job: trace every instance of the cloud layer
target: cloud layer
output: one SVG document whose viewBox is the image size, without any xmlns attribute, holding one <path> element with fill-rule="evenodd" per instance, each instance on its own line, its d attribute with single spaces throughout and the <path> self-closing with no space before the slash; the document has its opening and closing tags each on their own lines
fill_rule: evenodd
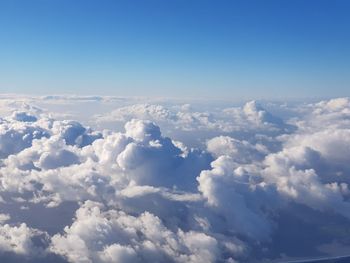
<svg viewBox="0 0 350 263">
<path fill-rule="evenodd" d="M 28 99 L 21 104 L 6 97 L 2 102 L 4 115 L 0 121 L 0 258 L 12 262 L 23 260 L 31 262 L 257 262 L 337 254 L 336 250 L 328 248 L 335 242 L 346 248 L 350 245 L 347 232 L 350 228 L 349 178 L 350 166 L 350 102 L 348 97 L 313 103 L 267 104 L 271 112 L 253 100 L 239 107 L 231 107 L 223 104 L 209 109 L 177 102 L 156 104 L 132 101 L 105 113 L 92 114 L 84 123 L 95 123 L 93 130 L 80 122 L 61 118 L 70 114 L 63 109 L 57 112 L 38 106 L 40 104 L 61 105 L 72 100 L 77 104 L 121 102 L 115 98 L 46 98 Z M 124 124 L 111 129 L 95 130 L 108 122 Z M 297 246 L 298 242 L 304 242 L 303 248 Z"/>
</svg>

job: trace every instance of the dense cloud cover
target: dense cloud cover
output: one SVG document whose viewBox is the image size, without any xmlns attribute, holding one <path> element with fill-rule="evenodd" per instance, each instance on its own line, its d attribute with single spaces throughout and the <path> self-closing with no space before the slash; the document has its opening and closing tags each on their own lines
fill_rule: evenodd
<svg viewBox="0 0 350 263">
<path fill-rule="evenodd" d="M 350 229 L 350 99 L 343 98 L 311 103 L 265 103 L 266 108 L 253 100 L 235 108 L 224 103 L 205 109 L 195 104 L 164 101 L 152 102 L 101 97 L 57 97 L 25 98 L 1 97 L 0 142 L 0 259 L 9 262 L 257 262 L 344 254 L 350 247 L 349 233 Z M 72 104 L 81 109 L 90 103 L 114 105 L 112 110 L 103 110 L 71 120 L 67 117 L 74 115 Z"/>
</svg>

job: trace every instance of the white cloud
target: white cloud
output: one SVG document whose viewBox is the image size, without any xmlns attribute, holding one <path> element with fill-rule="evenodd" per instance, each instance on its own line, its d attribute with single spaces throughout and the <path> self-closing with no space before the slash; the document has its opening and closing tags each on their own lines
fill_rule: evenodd
<svg viewBox="0 0 350 263">
<path fill-rule="evenodd" d="M 163 262 L 171 259 L 177 262 L 213 262 L 216 258 L 218 251 L 217 242 L 214 238 L 202 233 L 192 232 L 184 232 L 180 230 L 174 232 L 166 228 L 158 217 L 146 212 L 137 217 L 113 210 L 103 211 L 102 204 L 86 201 L 82 207 L 77 210 L 76 219 L 70 227 L 65 228 L 65 233 L 62 235 L 55 235 L 52 239 L 51 251 L 63 255 L 73 262 L 118 262 L 119 259 L 125 262 Z"/>
<path fill-rule="evenodd" d="M 222 224 L 226 224 L 225 229 L 232 229 L 232 231 L 246 235 L 255 239 L 267 239 L 270 233 L 271 228 L 262 207 L 268 203 L 268 196 L 269 192 L 265 192 L 265 184 L 255 183 L 249 175 L 241 173 L 240 169 L 236 167 L 232 159 L 226 156 L 221 156 L 211 164 L 212 169 L 207 171 L 202 171 L 200 175 L 197 179 L 199 184 L 198 188 L 207 200 L 209 206 L 224 218 Z M 274 204 L 270 204 L 272 209 Z"/>
<path fill-rule="evenodd" d="M 257 160 L 261 160 L 268 152 L 268 151 L 264 145 L 260 144 L 253 145 L 247 141 L 242 141 L 226 136 L 220 136 L 211 139 L 207 141 L 207 148 L 208 152 L 212 153 L 215 157 L 219 157 L 225 155 L 232 157 L 235 162 L 244 163 L 250 163 Z"/>
<path fill-rule="evenodd" d="M 140 100 L 97 97 L 49 97 L 40 99 L 27 98 L 19 103 L 11 104 L 11 98 L 7 98 L 3 111 L 9 114 L 0 119 L 0 191 L 1 196 L 0 233 L 0 260 L 6 252 L 31 260 L 40 254 L 43 260 L 51 255 L 61 256 L 70 262 L 233 262 L 240 261 L 244 262 L 275 259 L 284 253 L 288 256 L 288 240 L 277 239 L 290 231 L 286 219 L 291 227 L 310 221 L 309 214 L 318 213 L 311 221 L 316 227 L 308 226 L 310 237 L 325 236 L 325 239 L 311 238 L 305 248 L 314 251 L 327 240 L 347 241 L 335 231 L 322 231 L 328 224 L 350 226 L 349 198 L 350 106 L 349 99 L 343 98 L 310 104 L 274 105 L 274 114 L 253 100 L 240 107 L 228 107 L 224 105 L 207 108 L 180 103 L 145 103 Z M 49 110 L 30 105 L 34 103 L 52 107 L 66 104 L 77 107 L 86 103 L 105 104 L 115 109 L 108 114 L 98 112 L 85 122 L 53 119 Z M 92 123 L 99 119 L 97 127 L 108 121 L 114 121 L 124 125 L 124 130 L 109 130 L 95 131 L 81 123 Z M 53 211 L 63 217 L 52 223 L 47 217 Z M 278 108 L 293 112 L 277 118 Z M 74 212 L 77 216 L 69 221 Z"/>
<path fill-rule="evenodd" d="M 47 238 L 45 234 L 40 231 L 33 229 L 29 228 L 24 222 L 18 226 L 10 226 L 10 224 L 0 225 L 0 256 L 1 258 L 1 253 L 6 252 L 12 252 L 16 254 L 25 255 L 33 255 L 38 256 L 45 253 L 45 243 L 47 243 Z M 40 243 L 42 243 L 38 245 L 34 244 L 39 242 L 34 242 L 34 238 L 40 239 Z"/>
</svg>

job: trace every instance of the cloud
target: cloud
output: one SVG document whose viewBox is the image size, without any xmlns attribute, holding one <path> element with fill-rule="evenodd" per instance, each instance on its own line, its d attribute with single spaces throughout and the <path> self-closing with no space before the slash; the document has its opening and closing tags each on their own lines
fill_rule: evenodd
<svg viewBox="0 0 350 263">
<path fill-rule="evenodd" d="M 0 258 L 5 260 L 8 255 L 35 262 L 207 262 L 255 262 L 281 259 L 281 255 L 288 257 L 301 257 L 321 254 L 318 248 L 335 241 L 345 246 L 350 245 L 345 237 L 340 234 L 350 227 L 349 187 L 350 105 L 348 97 L 309 104 L 275 104 L 271 112 L 267 103 L 262 106 L 253 100 L 239 107 L 229 107 L 225 104 L 207 108 L 176 102 L 143 103 L 139 100 L 96 97 L 67 99 L 73 104 L 99 103 L 115 109 L 108 114 L 98 113 L 83 122 L 63 119 L 54 119 L 49 111 L 30 104 L 63 105 L 65 97 L 27 98 L 19 109 L 11 108 L 11 98 L 6 98 L 6 109 L 0 112 L 11 111 L 0 119 L 0 233 Z M 292 252 L 290 242 L 304 239 L 303 232 L 309 237 L 302 250 Z M 111 130 L 96 128 L 108 121 L 119 123 L 125 127 Z M 299 233 L 290 233 L 299 226 L 304 230 Z M 94 123 L 95 130 L 82 123 Z M 278 111 L 283 108 L 284 116 L 278 116 Z M 58 217 L 54 220 L 49 215 L 54 213 Z M 343 231 L 331 230 L 338 226 Z M 66 114 L 62 108 L 60 114 Z"/>
<path fill-rule="evenodd" d="M 77 211 L 76 218 L 70 227 L 65 228 L 65 234 L 53 236 L 52 241 L 51 250 L 56 253 L 63 255 L 73 262 L 119 262 L 120 259 L 123 262 L 160 262 L 174 260 L 177 262 L 211 262 L 215 261 L 218 251 L 216 239 L 205 234 L 192 231 L 188 232 L 184 232 L 180 230 L 174 232 L 168 229 L 164 226 L 159 218 L 150 213 L 146 212 L 137 217 L 113 210 L 103 210 L 103 204 L 87 201 Z"/>
<path fill-rule="evenodd" d="M 12 118 L 15 120 L 23 122 L 36 122 L 37 120 L 37 118 L 35 116 L 31 115 L 26 112 L 15 112 L 12 114 Z"/>
<path fill-rule="evenodd" d="M 166 128 L 185 131 L 197 131 L 201 130 L 208 131 L 218 130 L 225 133 L 244 129 L 245 130 L 253 125 L 255 129 L 258 127 L 271 130 L 292 128 L 283 122 L 283 120 L 275 116 L 266 110 L 259 104 L 255 101 L 250 101 L 241 107 L 214 109 L 210 111 L 194 111 L 189 104 L 182 105 L 177 107 L 168 107 L 157 104 L 142 104 L 130 105 L 118 108 L 108 113 L 94 115 L 98 122 L 122 122 L 129 121 L 134 118 L 145 120 L 150 120 L 158 123 L 162 128 Z"/>
<path fill-rule="evenodd" d="M 86 128 L 79 123 L 80 122 L 73 121 L 69 121 L 63 120 L 65 121 L 57 121 L 53 123 L 53 125 L 52 130 L 54 134 L 58 134 L 65 140 L 68 145 L 76 145 L 80 147 L 83 147 L 91 144 L 93 141 L 102 137 L 102 134 L 97 132 L 93 132 L 88 128 Z"/>
<path fill-rule="evenodd" d="M 207 148 L 208 152 L 212 153 L 215 157 L 219 157 L 225 155 L 232 157 L 235 162 L 244 163 L 250 163 L 257 160 L 261 160 L 265 156 L 268 151 L 264 145 L 260 144 L 253 145 L 247 141 L 241 141 L 228 136 L 218 136 L 220 137 L 215 137 L 207 141 Z"/>
<path fill-rule="evenodd" d="M 106 115 L 97 115 L 98 121 L 128 121 L 134 118 L 141 119 L 158 121 L 170 121 L 175 119 L 177 117 L 170 110 L 161 105 L 147 104 L 137 104 L 135 105 L 127 106 L 116 109 Z"/>
<path fill-rule="evenodd" d="M 206 199 L 208 204 L 215 212 L 220 214 L 224 219 L 222 223 L 226 225 L 225 229 L 232 229 L 232 231 L 246 235 L 255 239 L 264 239 L 268 238 L 271 231 L 271 226 L 267 219 L 268 211 L 264 211 L 263 206 L 269 203 L 271 210 L 274 205 L 270 196 L 274 191 L 270 192 L 268 188 L 264 183 L 254 182 L 252 178 L 238 167 L 236 167 L 231 157 L 226 156 L 221 156 L 211 164 L 212 170 L 202 171 L 197 179 L 199 184 L 198 189 Z"/>
<path fill-rule="evenodd" d="M 1 225 L 0 228 L 0 254 L 6 252 L 12 252 L 16 254 L 23 255 L 32 255 L 39 256 L 45 253 L 45 243 L 46 247 L 48 242 L 45 233 L 34 229 L 29 228 L 24 222 L 18 226 L 10 226 L 9 224 Z"/>
<path fill-rule="evenodd" d="M 5 158 L 11 154 L 15 154 L 32 145 L 32 140 L 39 139 L 43 137 L 48 137 L 49 135 L 46 129 L 40 126 L 40 124 L 20 121 L 13 121 L 2 119 L 0 119 L 0 157 Z"/>
</svg>

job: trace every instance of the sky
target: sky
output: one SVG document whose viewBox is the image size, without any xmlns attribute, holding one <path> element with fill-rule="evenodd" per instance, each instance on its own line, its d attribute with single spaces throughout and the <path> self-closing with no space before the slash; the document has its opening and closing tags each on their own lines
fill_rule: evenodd
<svg viewBox="0 0 350 263">
<path fill-rule="evenodd" d="M 349 95 L 350 73 L 350 0 L 285 0 L 281 1 L 193 0 L 110 0 L 0 0 L 0 93 L 43 94 L 62 94 L 171 97 L 248 99 L 336 97 Z"/>
</svg>

